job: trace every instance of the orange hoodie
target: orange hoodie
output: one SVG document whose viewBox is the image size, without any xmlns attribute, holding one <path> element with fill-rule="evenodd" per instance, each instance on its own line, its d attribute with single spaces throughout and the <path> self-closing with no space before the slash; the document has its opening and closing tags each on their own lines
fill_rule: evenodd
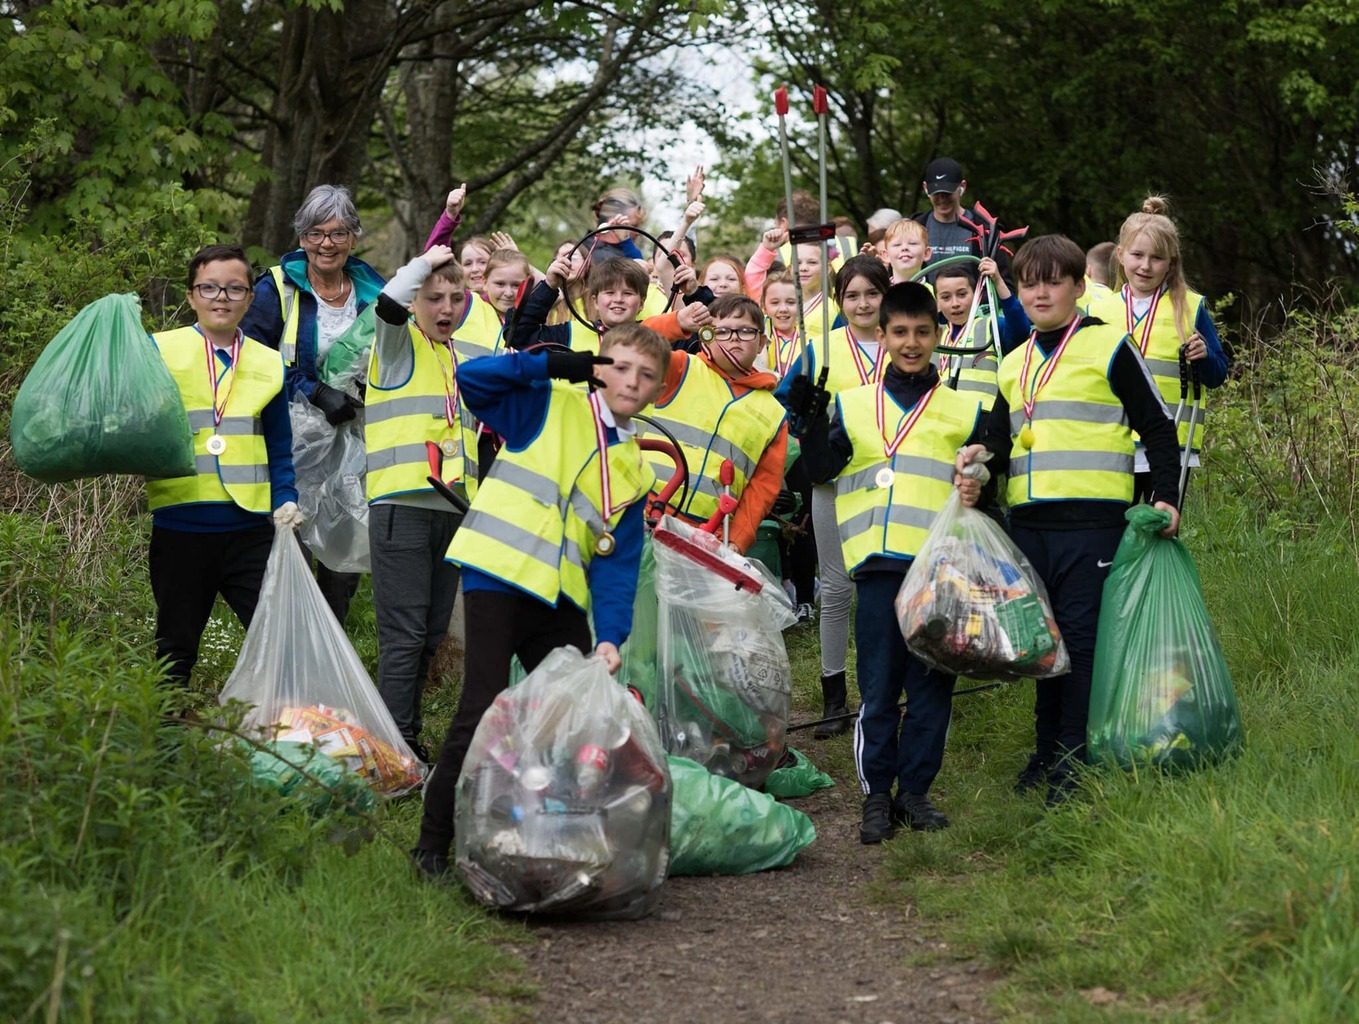
<svg viewBox="0 0 1359 1024">
<path fill-rule="evenodd" d="M 730 519 L 729 540 L 742 554 L 755 543 L 759 524 L 770 512 L 782 486 L 788 439 L 788 427 L 786 419 L 760 458 L 757 466 L 742 492 L 736 495 L 740 503 Z M 740 396 L 752 390 L 775 391 L 779 379 L 771 372 L 753 370 L 742 377 L 732 377 L 717 366 L 705 352 L 695 358 L 730 384 L 735 395 Z M 690 354 L 682 351 L 674 351 L 656 405 L 662 405 L 673 398 L 685 377 Z"/>
</svg>

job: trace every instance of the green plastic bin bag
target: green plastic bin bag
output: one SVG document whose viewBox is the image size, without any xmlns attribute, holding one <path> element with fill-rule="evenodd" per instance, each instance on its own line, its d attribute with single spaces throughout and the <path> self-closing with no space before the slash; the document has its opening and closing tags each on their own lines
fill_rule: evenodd
<svg viewBox="0 0 1359 1024">
<path fill-rule="evenodd" d="M 764 791 L 774 797 L 784 799 L 805 797 L 819 789 L 831 787 L 835 784 L 830 776 L 816 767 L 801 751 L 787 747 L 784 760 L 792 762 L 787 764 L 780 763 L 765 781 Z"/>
<path fill-rule="evenodd" d="M 808 815 L 733 780 L 710 774 L 701 764 L 683 757 L 667 756 L 673 786 L 670 843 L 670 875 L 740 875 L 786 866 L 817 837 L 814 826 Z"/>
<path fill-rule="evenodd" d="M 16 465 L 29 476 L 46 483 L 59 483 L 104 474 L 126 474 L 160 478 L 190 476 L 196 472 L 192 436 L 180 391 L 152 341 L 142 326 L 137 295 L 108 295 L 86 306 L 47 344 L 20 387 L 13 404 L 10 435 Z"/>
<path fill-rule="evenodd" d="M 362 386 L 366 381 L 371 350 L 375 335 L 375 311 L 377 302 L 368 305 L 348 328 L 338 337 L 327 351 L 320 366 L 320 379 L 329 386 L 349 393 L 357 397 L 362 395 Z"/>
<path fill-rule="evenodd" d="M 1141 763 L 1170 768 L 1186 768 L 1213 761 L 1240 750 L 1244 738 L 1233 686 L 1218 637 L 1209 618 L 1193 560 L 1183 542 L 1158 535 L 1170 520 L 1169 513 L 1141 505 L 1127 510 L 1128 523 L 1103 588 L 1088 725 L 1088 742 L 1092 761 L 1112 761 L 1125 768 Z"/>
</svg>

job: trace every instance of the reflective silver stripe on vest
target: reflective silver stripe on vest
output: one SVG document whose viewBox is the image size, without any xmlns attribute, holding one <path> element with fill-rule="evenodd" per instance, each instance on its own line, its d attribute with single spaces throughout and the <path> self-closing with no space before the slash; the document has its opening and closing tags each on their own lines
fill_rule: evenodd
<svg viewBox="0 0 1359 1024">
<path fill-rule="evenodd" d="M 283 328 L 281 339 L 280 354 L 285 365 L 296 365 L 296 330 L 293 334 L 293 340 L 287 340 L 288 332 L 288 323 L 293 314 L 296 297 L 296 287 L 287 281 L 285 276 L 283 283 L 283 293 L 281 297 Z"/>
<path fill-rule="evenodd" d="M 578 487 L 573 489 L 569 499 L 569 504 L 576 514 L 586 525 L 592 534 L 597 537 L 606 530 L 606 525 L 600 513 L 593 505 L 589 498 Z"/>
<path fill-rule="evenodd" d="M 1111 405 L 1102 403 L 1073 400 L 1052 400 L 1043 402 L 1035 407 L 1035 413 L 1042 413 L 1032 422 L 1036 424 L 1049 420 L 1063 420 L 1088 423 L 1122 425 L 1127 425 L 1126 413 L 1122 405 Z M 1018 409 L 1010 408 L 1010 424 L 1012 434 L 1017 434 L 1025 420 L 1022 404 Z"/>
<path fill-rule="evenodd" d="M 223 417 L 219 426 L 215 425 L 213 412 L 209 409 L 188 410 L 188 419 L 192 431 L 196 432 L 202 429 L 214 429 L 219 433 L 225 435 L 253 435 L 262 431 L 260 418 L 239 416 Z"/>
<path fill-rule="evenodd" d="M 892 467 L 895 473 L 919 476 L 952 484 L 955 473 L 954 466 L 921 456 L 897 454 L 892 461 Z M 876 475 L 888 464 L 883 461 L 851 474 L 837 478 L 835 482 L 836 493 L 844 495 L 876 486 Z"/>
<path fill-rule="evenodd" d="M 1144 362 L 1153 375 L 1174 380 L 1177 383 L 1179 379 L 1180 365 L 1178 360 L 1171 360 L 1148 358 L 1144 357 Z"/>
<path fill-rule="evenodd" d="M 428 448 L 424 443 L 399 445 L 380 449 L 370 449 L 367 454 L 367 468 L 370 473 L 406 464 L 428 464 Z"/>
<path fill-rule="evenodd" d="M 739 472 L 748 480 L 753 476 L 756 467 L 754 462 L 740 449 L 729 441 L 715 433 L 710 433 L 690 425 L 656 416 L 656 421 L 672 432 L 679 441 L 700 450 L 709 450 L 721 459 L 728 459 Z M 698 473 L 697 466 L 692 471 Z"/>
<path fill-rule="evenodd" d="M 1098 471 L 1132 474 L 1134 465 L 1134 455 L 1093 451 L 1049 451 L 1014 457 L 1010 461 L 1008 473 L 1012 477 L 1025 475 L 1031 472 L 1060 471 Z"/>
<path fill-rule="evenodd" d="M 241 485 L 264 484 L 270 483 L 268 465 L 223 465 L 218 461 L 217 471 L 220 475 L 223 484 Z"/>
<path fill-rule="evenodd" d="M 473 342 L 453 337 L 454 349 L 460 358 L 471 359 L 494 355 L 496 349 Z"/>
<path fill-rule="evenodd" d="M 965 378 L 960 378 L 957 387 L 958 391 L 980 392 L 985 394 L 994 395 L 998 393 L 998 384 L 994 381 L 988 382 Z"/>
<path fill-rule="evenodd" d="M 195 470 L 198 475 L 215 475 L 217 471 L 217 458 L 208 454 L 195 455 Z"/>
<path fill-rule="evenodd" d="M 840 524 L 839 529 L 842 542 L 847 543 L 862 534 L 881 529 L 888 524 L 929 530 L 937 513 L 929 509 L 893 503 L 887 507 L 880 506 L 869 509 L 854 516 Z"/>
<path fill-rule="evenodd" d="M 560 569 L 561 548 L 526 530 L 494 515 L 474 507 L 466 515 L 461 528 L 497 541 L 520 552 L 547 567 L 556 575 Z M 579 556 L 577 551 L 577 565 Z"/>
<path fill-rule="evenodd" d="M 394 398 L 365 406 L 366 424 L 371 425 L 404 416 L 427 414 L 434 418 L 446 418 L 445 398 L 441 396 L 411 396 Z"/>
<path fill-rule="evenodd" d="M 567 499 L 561 497 L 558 484 L 551 478 L 504 459 L 498 459 L 491 468 L 490 478 L 516 488 L 525 492 L 545 506 L 557 508 L 559 515 L 564 516 L 567 508 Z"/>
<path fill-rule="evenodd" d="M 1191 418 L 1192 408 L 1191 404 L 1187 401 L 1184 407 L 1180 412 L 1178 420 L 1175 420 L 1175 411 L 1171 409 L 1171 417 L 1176 426 L 1188 424 Z M 1196 420 L 1197 426 L 1195 431 L 1201 431 L 1207 419 L 1207 411 L 1201 400 Z M 1201 434 L 1196 433 L 1196 438 L 1201 439 Z"/>
</svg>

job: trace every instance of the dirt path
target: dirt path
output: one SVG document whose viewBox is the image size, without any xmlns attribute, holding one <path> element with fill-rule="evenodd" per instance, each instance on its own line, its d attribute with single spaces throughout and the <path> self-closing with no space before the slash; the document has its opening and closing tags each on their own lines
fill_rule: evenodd
<svg viewBox="0 0 1359 1024">
<path fill-rule="evenodd" d="M 819 835 L 790 868 L 739 877 L 669 879 L 657 912 L 639 922 L 592 924 L 535 923 L 536 942 L 516 946 L 542 991 L 541 1019 L 568 1024 L 808 1022 L 812 1024 L 964 1024 L 995 1019 L 984 1003 L 995 976 L 971 961 L 950 959 L 945 948 L 903 906 L 874 906 L 869 889 L 882 863 L 883 847 L 862 847 L 857 838 L 860 795 L 842 784 L 792 803 L 812 816 Z M 909 966 L 926 949 L 941 953 L 930 966 Z"/>
</svg>

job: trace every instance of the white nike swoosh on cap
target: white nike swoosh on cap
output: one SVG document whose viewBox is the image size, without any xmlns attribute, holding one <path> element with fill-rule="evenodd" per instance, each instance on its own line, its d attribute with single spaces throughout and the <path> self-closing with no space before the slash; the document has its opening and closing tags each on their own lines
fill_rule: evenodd
<svg viewBox="0 0 1359 1024">
<path fill-rule="evenodd" d="M 1097 567 L 1103 568 L 1104 567 L 1108 567 L 1112 565 L 1112 561 L 1097 560 Z"/>
<path fill-rule="evenodd" d="M 945 178 L 946 177 L 946 173 L 942 173 L 937 175 L 936 176 L 936 180 L 941 180 Z"/>
</svg>

